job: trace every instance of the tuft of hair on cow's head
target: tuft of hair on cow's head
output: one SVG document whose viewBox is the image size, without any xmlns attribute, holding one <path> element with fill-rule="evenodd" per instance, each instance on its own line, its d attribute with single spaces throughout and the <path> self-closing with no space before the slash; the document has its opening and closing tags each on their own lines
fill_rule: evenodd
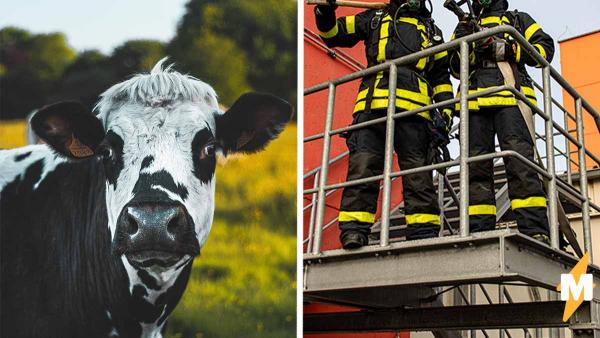
<svg viewBox="0 0 600 338">
<path fill-rule="evenodd" d="M 191 76 L 174 71 L 171 66 L 163 67 L 164 58 L 148 74 L 139 74 L 108 89 L 102 94 L 93 114 L 77 102 L 61 102 L 41 108 L 32 119 L 32 126 L 37 135 L 58 153 L 68 158 L 78 160 L 89 159 L 102 166 L 106 181 L 106 206 L 114 253 L 122 258 L 131 280 L 137 278 L 134 270 L 147 269 L 164 272 L 169 269 L 179 269 L 199 252 L 209 233 L 213 219 L 216 157 L 217 153 L 252 153 L 262 150 L 270 141 L 278 136 L 293 114 L 290 104 L 270 94 L 258 93 L 245 93 L 225 112 L 220 111 L 216 94 L 211 86 Z"/>
</svg>

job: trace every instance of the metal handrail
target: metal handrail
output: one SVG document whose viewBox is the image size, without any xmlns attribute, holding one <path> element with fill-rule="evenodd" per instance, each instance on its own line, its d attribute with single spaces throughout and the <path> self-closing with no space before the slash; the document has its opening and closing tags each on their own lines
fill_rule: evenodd
<svg viewBox="0 0 600 338">
<path fill-rule="evenodd" d="M 460 237 L 469 236 L 468 215 L 468 194 L 469 178 L 468 167 L 470 163 L 502 157 L 513 157 L 533 169 L 548 181 L 548 210 L 551 245 L 554 249 L 559 249 L 559 240 L 557 194 L 558 186 L 571 192 L 582 201 L 585 250 L 591 254 L 591 231 L 589 221 L 589 209 L 598 207 L 589 201 L 587 186 L 586 156 L 600 164 L 600 159 L 585 148 L 583 129 L 583 113 L 584 109 L 593 117 L 600 131 L 600 115 L 538 52 L 514 27 L 504 25 L 485 30 L 347 75 L 305 89 L 304 96 L 328 89 L 328 100 L 324 133 L 305 138 L 305 143 L 323 138 L 323 148 L 319 182 L 316 188 L 305 190 L 304 194 L 317 193 L 316 223 L 314 229 L 314 240 L 312 254 L 321 254 L 321 241 L 326 191 L 380 180 L 384 181 L 382 204 L 381 233 L 380 245 L 386 248 L 389 244 L 389 231 L 391 179 L 395 177 L 456 166 L 460 166 Z M 460 157 L 456 160 L 392 173 L 393 138 L 394 124 L 396 119 L 456 103 L 460 103 L 460 130 L 468 130 L 469 119 L 468 108 L 468 100 L 486 96 L 503 90 L 511 91 L 515 97 L 526 104 L 545 121 L 546 169 L 513 151 L 504 151 L 471 157 L 468 156 L 469 136 L 467 132 L 460 132 Z M 445 51 L 460 49 L 460 97 L 413 110 L 396 113 L 395 101 L 396 95 L 390 95 L 386 117 L 333 130 L 333 116 L 336 90 L 336 86 L 382 71 L 389 71 L 389 93 L 395 93 L 397 88 L 396 78 L 397 67 L 406 65 L 420 59 Z M 502 33 L 511 35 L 521 46 L 542 67 L 544 110 L 539 108 L 525 97 L 525 95 L 512 86 L 501 86 L 469 95 L 468 81 L 469 75 L 469 46 L 471 42 Z M 386 122 L 385 158 L 383 174 L 342 183 L 327 185 L 329 155 L 332 136 L 348 131 Z M 576 146 L 579 156 L 580 192 L 557 179 L 555 170 L 554 139 L 554 130 L 558 131 L 567 141 Z M 575 98 L 576 106 L 576 138 L 552 119 L 553 99 L 551 95 L 551 79 L 557 81 L 562 88 Z"/>
</svg>

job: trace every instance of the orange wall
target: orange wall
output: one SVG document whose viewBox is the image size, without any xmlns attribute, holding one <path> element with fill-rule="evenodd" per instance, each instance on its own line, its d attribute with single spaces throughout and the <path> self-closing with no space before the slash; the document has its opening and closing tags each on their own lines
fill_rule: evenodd
<svg viewBox="0 0 600 338">
<path fill-rule="evenodd" d="M 562 75 L 598 112 L 600 109 L 600 31 L 580 37 L 560 42 Z M 596 155 L 600 157 L 600 134 L 593 120 L 589 114 L 585 113 L 584 126 L 584 134 L 586 147 Z M 563 92 L 563 101 L 565 108 L 574 114 L 575 112 L 573 99 L 567 92 Z M 586 161 L 587 169 L 598 168 L 597 164 L 588 158 Z M 573 121 L 569 126 L 570 130 L 576 128 Z M 577 149 L 573 146 L 570 151 L 574 151 Z M 577 161 L 576 153 L 572 158 Z"/>
</svg>

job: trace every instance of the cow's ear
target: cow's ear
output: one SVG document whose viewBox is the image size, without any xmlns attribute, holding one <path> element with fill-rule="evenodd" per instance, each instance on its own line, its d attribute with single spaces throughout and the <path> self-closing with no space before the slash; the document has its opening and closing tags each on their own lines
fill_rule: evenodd
<svg viewBox="0 0 600 338">
<path fill-rule="evenodd" d="M 102 124 L 99 120 L 80 103 L 71 101 L 66 101 L 49 105 L 42 108 L 35 113 L 31 120 L 31 126 L 35 133 L 46 143 L 52 148 L 58 152 L 68 157 L 81 159 L 93 156 L 98 146 L 103 139 L 105 134 Z"/>
<path fill-rule="evenodd" d="M 291 118 L 293 109 L 289 103 L 279 98 L 269 94 L 259 93 L 248 93 L 243 95 L 235 102 L 231 108 L 222 115 L 216 116 L 217 128 L 217 137 L 222 146 L 225 153 L 233 153 L 237 152 L 248 153 L 256 152 L 262 150 L 270 141 L 278 136 Z"/>
</svg>

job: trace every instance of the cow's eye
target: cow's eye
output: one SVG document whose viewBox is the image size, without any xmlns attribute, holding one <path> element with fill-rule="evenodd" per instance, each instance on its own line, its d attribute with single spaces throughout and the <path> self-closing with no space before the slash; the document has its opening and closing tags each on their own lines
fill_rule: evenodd
<svg viewBox="0 0 600 338">
<path fill-rule="evenodd" d="M 214 157 L 216 154 L 216 145 L 213 143 L 208 143 L 203 149 L 201 153 L 200 158 L 203 159 L 211 157 Z"/>
<path fill-rule="evenodd" d="M 111 159 L 113 156 L 114 152 L 112 148 L 110 146 L 106 145 L 101 145 L 98 149 L 98 154 L 102 159 L 107 160 Z"/>
</svg>

